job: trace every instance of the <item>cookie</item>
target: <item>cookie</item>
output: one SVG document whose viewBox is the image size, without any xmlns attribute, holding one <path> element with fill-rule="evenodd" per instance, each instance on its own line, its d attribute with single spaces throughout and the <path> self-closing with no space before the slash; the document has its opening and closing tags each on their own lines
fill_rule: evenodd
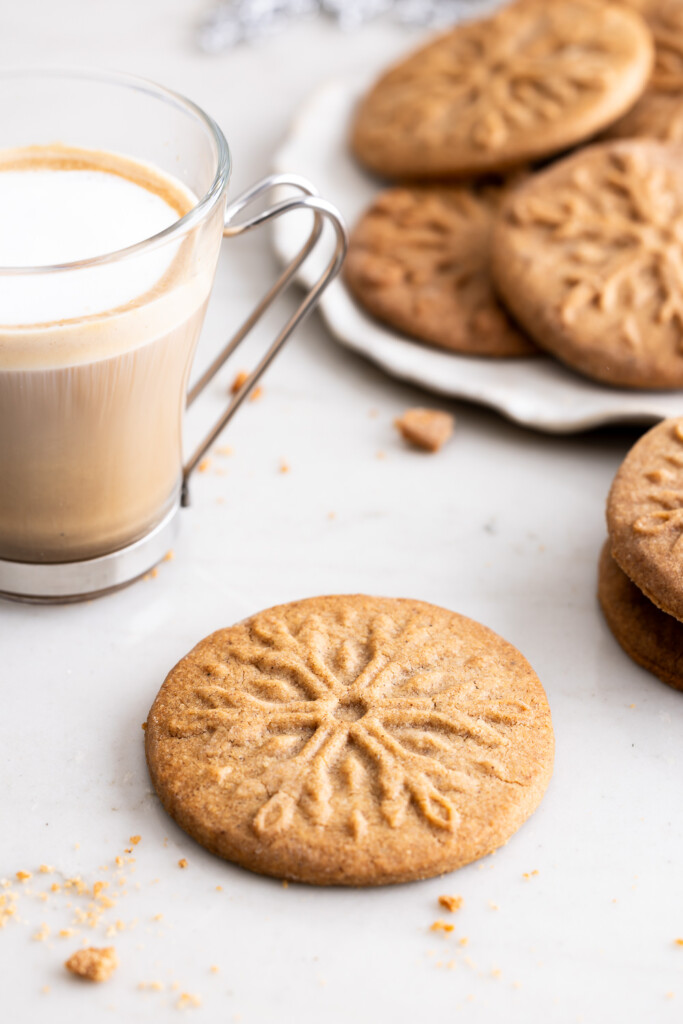
<svg viewBox="0 0 683 1024">
<path fill-rule="evenodd" d="M 181 827 L 209 850 L 256 872 L 316 884 L 375 885 L 429 877 L 461 866 L 503 845 L 539 804 L 552 772 L 553 735 L 549 708 L 540 681 L 516 649 L 486 628 L 453 612 L 417 601 L 353 595 L 312 598 L 269 609 L 203 640 L 170 672 L 151 709 L 146 732 L 146 753 L 152 780 L 164 806 Z"/>
<path fill-rule="evenodd" d="M 633 388 L 683 388 L 683 148 L 647 140 L 605 143 L 586 148 L 529 179 L 504 202 L 493 230 L 491 248 L 493 281 L 507 306 L 537 344 L 574 369 L 602 383 Z"/>
<path fill-rule="evenodd" d="M 462 354 L 500 357 L 527 356 L 537 352 L 537 348 L 514 326 L 494 294 L 489 268 L 489 243 L 494 216 L 503 195 L 502 187 L 457 187 L 395 188 L 380 194 L 359 221 L 351 235 L 344 273 L 348 288 L 359 303 L 376 318 L 416 339 Z"/>
<path fill-rule="evenodd" d="M 616 640 L 633 660 L 672 687 L 683 690 L 683 623 L 659 610 L 628 577 L 619 567 L 611 555 L 609 541 L 604 546 L 600 557 L 598 579 L 598 598 L 607 622 Z"/>
<path fill-rule="evenodd" d="M 386 71 L 360 103 L 352 123 L 351 146 L 357 158 L 370 170 L 391 179 L 475 176 L 518 166 L 567 149 L 608 126 L 632 106 L 645 89 L 653 63 L 653 39 L 642 17 L 627 8 L 597 5 L 594 0 L 526 0 L 502 10 L 488 18 L 461 24 Z"/>
<path fill-rule="evenodd" d="M 650 0 L 641 4 L 641 9 L 655 42 L 655 66 L 646 90 L 635 106 L 604 133 L 604 138 L 649 137 L 666 141 L 683 142 L 683 0 Z"/>
<path fill-rule="evenodd" d="M 683 622 L 683 417 L 663 421 L 646 433 L 629 452 L 616 475 L 607 501 L 607 522 L 612 554 L 623 571 L 658 608 Z"/>
</svg>

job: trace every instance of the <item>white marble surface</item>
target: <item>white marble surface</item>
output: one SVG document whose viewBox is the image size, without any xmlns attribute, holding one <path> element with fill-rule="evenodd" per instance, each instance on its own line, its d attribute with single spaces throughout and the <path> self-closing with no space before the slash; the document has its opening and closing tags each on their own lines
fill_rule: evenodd
<svg viewBox="0 0 683 1024">
<path fill-rule="evenodd" d="M 93 884 L 135 833 L 142 836 L 108 919 L 126 925 L 111 941 L 100 927 L 60 939 L 71 913 L 60 893 L 43 903 L 25 891 L 47 888 L 51 875 L 18 884 L 20 920 L 0 930 L 1 1019 L 9 1024 L 176 1020 L 180 992 L 202 997 L 195 1019 L 249 1024 L 464 1020 L 467 1024 L 680 1021 L 683 997 L 683 889 L 683 698 L 630 663 L 608 634 L 594 599 L 596 558 L 604 535 L 603 504 L 613 473 L 637 433 L 616 430 L 563 439 L 537 435 L 465 404 L 451 406 L 459 418 L 456 438 L 436 457 L 405 450 L 392 427 L 393 418 L 412 403 L 445 404 L 398 383 L 334 344 L 315 317 L 302 330 L 265 379 L 263 399 L 247 405 L 224 440 L 235 450 L 197 478 L 174 560 L 161 566 L 158 577 L 92 603 L 53 609 L 1 604 L 0 876 L 49 864 Z M 498 855 L 444 879 L 368 892 L 288 887 L 250 875 L 207 855 L 172 824 L 149 791 L 140 726 L 167 670 L 204 634 L 271 603 L 339 590 L 416 596 L 477 617 L 516 644 L 531 661 L 548 690 L 557 734 L 556 776 L 538 813 Z M 237 189 L 262 174 L 290 116 L 313 85 L 332 74 L 360 69 L 380 47 L 395 53 L 408 37 L 394 26 L 374 26 L 348 38 L 319 21 L 213 61 L 194 52 L 188 39 L 200 7 L 178 1 L 48 4 L 3 5 L 1 64 L 57 62 L 115 67 L 146 75 L 185 92 L 217 116 L 233 146 Z M 251 305 L 274 267 L 265 237 L 234 243 L 224 252 L 199 360 L 217 346 L 231 323 Z M 68 978 L 60 964 L 85 938 L 97 945 L 115 942 L 122 966 L 109 984 L 88 988 Z M 440 893 L 459 893 L 465 901 L 452 936 L 430 933 Z M 216 384 L 203 416 L 219 406 L 223 390 Z M 43 921 L 53 930 L 45 942 L 31 940 Z M 137 988 L 151 980 L 163 983 L 160 991 Z"/>
</svg>

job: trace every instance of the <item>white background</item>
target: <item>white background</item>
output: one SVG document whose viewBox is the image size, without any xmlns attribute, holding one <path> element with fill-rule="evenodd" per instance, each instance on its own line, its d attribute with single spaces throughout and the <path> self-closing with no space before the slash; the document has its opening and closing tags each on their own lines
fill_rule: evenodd
<svg viewBox="0 0 683 1024">
<path fill-rule="evenodd" d="M 392 427 L 393 418 L 413 404 L 446 404 L 393 381 L 335 345 L 315 317 L 299 333 L 267 376 L 261 401 L 248 404 L 223 440 L 235 448 L 196 479 L 174 560 L 161 566 L 157 577 L 109 597 L 74 607 L 40 608 L 3 603 L 0 607 L 0 873 L 8 877 L 46 862 L 91 884 L 136 833 L 142 836 L 116 908 L 106 917 L 126 924 L 113 941 L 100 928 L 59 939 L 72 914 L 62 893 L 43 903 L 25 893 L 46 888 L 58 874 L 21 885 L 20 919 L 0 931 L 2 1021 L 176 1021 L 179 993 L 198 995 L 203 1006 L 185 1011 L 198 1020 L 317 1024 L 438 1021 L 495 1022 L 669 1022 L 683 1014 L 683 892 L 683 697 L 631 664 L 609 635 L 595 602 L 595 569 L 604 534 L 604 501 L 613 474 L 637 433 L 613 430 L 564 439 L 535 435 L 471 405 L 453 405 L 459 423 L 454 441 L 436 457 L 408 451 Z M 202 635 L 274 603 L 308 595 L 352 591 L 418 597 L 480 619 L 521 648 L 547 688 L 557 735 L 556 772 L 545 800 L 531 821 L 497 855 L 443 879 L 373 891 L 316 890 L 258 878 L 207 855 L 172 824 L 149 791 L 140 726 L 167 671 Z M 260 45 L 210 59 L 193 49 L 192 29 L 203 5 L 170 0 L 51 4 L 1 1 L 0 64 L 56 62 L 117 68 L 145 75 L 187 94 L 216 117 L 230 141 L 235 163 L 233 194 L 269 169 L 269 159 L 302 99 L 327 76 L 362 69 L 381 52 L 391 57 L 415 38 L 399 28 L 377 24 L 347 37 L 324 21 L 302 24 Z M 275 272 L 266 237 L 230 243 L 223 256 L 197 365 L 218 345 Z M 122 965 L 113 980 L 99 987 L 76 982 L 60 966 L 84 937 L 96 945 L 115 943 Z M 465 897 L 451 936 L 429 931 L 442 892 Z M 203 415 L 220 408 L 225 384 L 216 384 Z M 43 921 L 52 929 L 46 942 L 31 939 Z M 161 991 L 139 991 L 150 980 L 162 983 Z"/>
</svg>

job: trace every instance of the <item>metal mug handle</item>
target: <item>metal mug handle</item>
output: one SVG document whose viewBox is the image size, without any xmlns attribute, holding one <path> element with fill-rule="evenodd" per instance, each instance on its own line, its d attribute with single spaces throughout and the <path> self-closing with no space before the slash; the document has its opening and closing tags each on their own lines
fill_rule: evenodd
<svg viewBox="0 0 683 1024">
<path fill-rule="evenodd" d="M 228 238 L 237 236 L 294 210 L 308 209 L 314 213 L 314 223 L 307 241 L 260 302 L 218 354 L 187 394 L 187 408 L 198 397 L 280 294 L 285 290 L 319 241 L 325 219 L 331 223 L 336 236 L 333 254 L 322 273 L 277 336 L 258 364 L 232 399 L 221 416 L 184 465 L 181 500 L 183 507 L 189 504 L 189 479 L 193 471 L 228 423 L 294 330 L 313 309 L 323 291 L 339 272 L 347 249 L 348 237 L 344 223 L 339 213 L 332 204 L 319 197 L 313 185 L 304 178 L 294 175 L 277 174 L 267 177 L 241 194 L 226 210 L 223 235 Z M 233 223 L 234 219 L 267 191 L 283 186 L 296 188 L 300 194 L 282 200 L 258 214 L 237 224 Z"/>
</svg>

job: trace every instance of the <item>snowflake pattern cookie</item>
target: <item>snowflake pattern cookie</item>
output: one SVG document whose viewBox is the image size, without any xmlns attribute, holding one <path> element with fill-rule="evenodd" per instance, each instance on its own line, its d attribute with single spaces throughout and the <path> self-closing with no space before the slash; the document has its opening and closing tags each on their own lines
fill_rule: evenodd
<svg viewBox="0 0 683 1024">
<path fill-rule="evenodd" d="M 465 185 L 454 188 L 396 188 L 381 193 L 361 218 L 352 233 L 345 268 L 345 281 L 354 297 L 372 315 L 416 339 L 462 354 L 495 357 L 527 356 L 538 352 L 535 346 L 516 328 L 494 294 L 489 268 L 490 237 L 495 213 L 504 194 L 501 187 Z"/>
<path fill-rule="evenodd" d="M 683 690 L 683 623 L 659 610 L 628 577 L 620 568 L 611 555 L 609 541 L 604 546 L 600 557 L 598 577 L 598 598 L 608 625 L 617 642 L 634 661 L 666 683 L 676 689 Z"/>
<path fill-rule="evenodd" d="M 360 104 L 352 128 L 351 147 L 360 161 L 372 171 L 391 179 L 473 176 L 519 166 L 569 148 L 608 126 L 633 105 L 645 88 L 653 65 L 652 36 L 641 16 L 626 8 L 597 5 L 594 0 L 529 0 L 504 9 L 491 17 L 459 25 L 384 73 Z"/>
<path fill-rule="evenodd" d="M 659 609 L 683 622 L 683 417 L 663 421 L 645 434 L 629 452 L 615 477 L 607 502 L 607 523 L 613 557 L 624 572 Z"/>
<path fill-rule="evenodd" d="M 604 133 L 604 138 L 649 137 L 666 141 L 683 142 L 683 4 L 680 0 L 651 0 L 642 6 L 642 11 L 655 41 L 655 65 L 653 73 L 645 93 L 632 109 Z"/>
<path fill-rule="evenodd" d="M 147 757 L 153 783 L 166 809 L 191 836 L 215 853 L 257 872 L 315 884 L 374 885 L 429 877 L 461 866 L 503 845 L 539 804 L 552 772 L 553 736 L 549 707 L 540 681 L 517 650 L 485 627 L 452 612 L 422 602 L 355 595 L 314 598 L 273 608 L 205 639 L 169 673 L 150 712 L 146 734 Z"/>
<path fill-rule="evenodd" d="M 587 148 L 529 179 L 504 203 L 492 235 L 492 270 L 494 282 L 507 306 L 539 345 L 579 372 L 608 384 L 634 388 L 683 389 L 683 148 L 646 140 L 607 143 Z"/>
</svg>

